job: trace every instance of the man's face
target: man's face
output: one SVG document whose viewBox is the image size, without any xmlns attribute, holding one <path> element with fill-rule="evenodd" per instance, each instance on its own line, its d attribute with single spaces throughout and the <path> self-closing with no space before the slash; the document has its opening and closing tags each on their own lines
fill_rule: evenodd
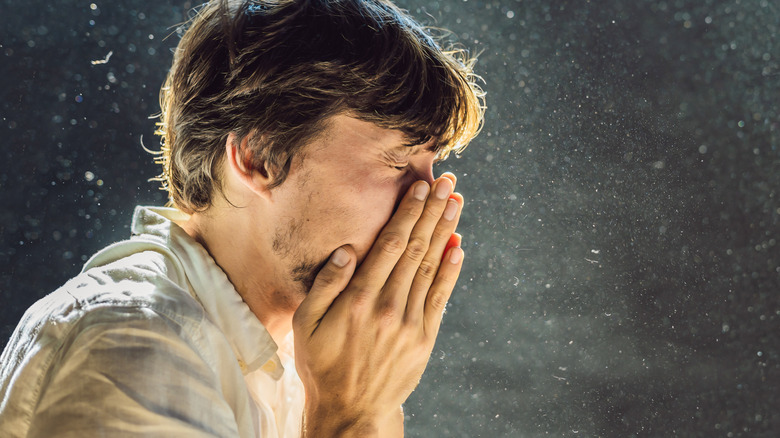
<svg viewBox="0 0 780 438">
<path fill-rule="evenodd" d="M 293 292 L 291 304 L 296 306 L 307 294 L 317 273 L 335 249 L 349 243 L 356 251 L 359 263 L 363 260 L 382 228 L 390 218 L 400 199 L 414 182 L 422 179 L 433 183 L 432 167 L 436 156 L 428 144 L 411 147 L 405 145 L 405 139 L 399 131 L 384 129 L 368 122 L 345 116 L 335 116 L 327 130 L 303 150 L 303 158 L 294 160 L 288 177 L 283 184 L 272 190 L 273 225 L 272 248 L 289 286 L 284 288 Z"/>
</svg>

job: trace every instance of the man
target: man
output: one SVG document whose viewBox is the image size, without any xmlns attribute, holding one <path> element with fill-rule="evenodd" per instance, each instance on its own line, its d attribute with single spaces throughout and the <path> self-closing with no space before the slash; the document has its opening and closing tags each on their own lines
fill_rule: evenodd
<svg viewBox="0 0 780 438">
<path fill-rule="evenodd" d="M 459 247 L 445 248 L 457 224 L 463 202 L 451 173 L 434 180 L 432 164 L 465 147 L 477 132 L 483 116 L 482 96 L 467 62 L 441 50 L 422 28 L 389 2 L 381 0 L 282 1 L 212 1 L 200 9 L 182 38 L 161 97 L 162 177 L 174 208 L 137 208 L 130 240 L 110 246 L 90 259 L 81 274 L 29 309 L 2 355 L 0 425 L 4 436 L 244 436 L 399 436 L 404 433 L 401 406 L 417 384 L 430 355 L 446 304 L 465 256 Z"/>
</svg>

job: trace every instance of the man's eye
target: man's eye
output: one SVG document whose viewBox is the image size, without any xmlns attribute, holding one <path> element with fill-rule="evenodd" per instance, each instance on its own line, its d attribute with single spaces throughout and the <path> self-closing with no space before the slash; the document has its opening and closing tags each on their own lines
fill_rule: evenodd
<svg viewBox="0 0 780 438">
<path fill-rule="evenodd" d="M 393 168 L 400 171 L 400 170 L 404 170 L 408 165 L 408 163 L 406 164 L 397 164 L 393 165 Z"/>
</svg>

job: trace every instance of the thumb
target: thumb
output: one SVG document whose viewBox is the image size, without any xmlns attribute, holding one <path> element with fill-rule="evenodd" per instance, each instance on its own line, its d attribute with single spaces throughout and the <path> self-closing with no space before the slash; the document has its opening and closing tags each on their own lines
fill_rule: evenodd
<svg viewBox="0 0 780 438">
<path fill-rule="evenodd" d="M 336 298 L 347 286 L 355 268 L 355 261 L 354 252 L 348 244 L 334 251 L 328 261 L 318 273 L 311 289 L 294 314 L 293 323 L 294 328 L 302 329 L 307 337 L 312 334 Z"/>
</svg>

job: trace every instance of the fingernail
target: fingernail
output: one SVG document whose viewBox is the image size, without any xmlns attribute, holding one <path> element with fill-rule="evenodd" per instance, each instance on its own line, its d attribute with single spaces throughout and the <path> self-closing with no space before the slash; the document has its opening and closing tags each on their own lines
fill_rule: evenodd
<svg viewBox="0 0 780 438">
<path fill-rule="evenodd" d="M 349 260 L 349 256 L 347 252 L 342 248 L 338 248 L 333 254 L 331 258 L 331 262 L 339 268 L 343 267 L 347 264 Z"/>
<path fill-rule="evenodd" d="M 445 177 L 451 180 L 452 184 L 453 184 L 453 188 L 456 186 L 457 182 L 457 178 L 453 173 L 449 172 L 446 172 L 441 175 L 441 176 Z"/>
<path fill-rule="evenodd" d="M 428 193 L 429 188 L 427 183 L 423 182 L 421 182 L 417 184 L 417 185 L 414 189 L 414 197 L 420 201 L 424 201 L 425 200 Z"/>
<path fill-rule="evenodd" d="M 450 255 L 449 259 L 450 263 L 455 264 L 459 263 L 461 259 L 463 254 L 463 250 L 461 248 L 457 247 L 458 248 L 454 248 L 450 251 Z"/>
<path fill-rule="evenodd" d="M 458 205 L 457 201 L 451 199 L 448 202 L 443 214 L 444 218 L 449 221 L 453 220 L 456 214 L 458 209 Z"/>
<path fill-rule="evenodd" d="M 436 186 L 435 190 L 435 194 L 438 199 L 444 199 L 448 197 L 452 190 L 452 182 L 448 178 L 440 179 Z"/>
</svg>

